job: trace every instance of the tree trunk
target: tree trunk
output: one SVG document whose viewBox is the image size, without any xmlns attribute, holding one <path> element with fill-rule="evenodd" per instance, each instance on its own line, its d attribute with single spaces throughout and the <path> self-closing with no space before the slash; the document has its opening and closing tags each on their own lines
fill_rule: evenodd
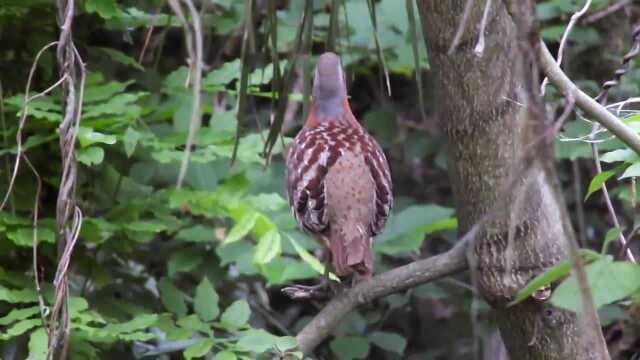
<svg viewBox="0 0 640 360">
<path fill-rule="evenodd" d="M 480 55 L 474 54 L 486 1 L 456 0 L 420 0 L 418 4 L 431 66 L 435 75 L 435 92 L 438 116 L 448 136 L 449 146 L 448 166 L 455 197 L 461 235 L 479 223 L 483 223 L 469 253 L 469 262 L 475 285 L 494 310 L 498 326 L 511 359 L 597 359 L 596 344 L 591 339 L 601 339 L 599 328 L 594 337 L 585 336 L 581 320 L 571 313 L 553 308 L 550 304 L 529 299 L 519 305 L 506 307 L 517 291 L 536 275 L 568 256 L 569 242 L 574 236 L 549 158 L 541 159 L 544 154 L 551 156 L 549 151 L 539 151 L 533 156 L 527 153 L 545 129 L 544 112 L 535 89 L 539 83 L 535 81 L 537 70 L 530 53 L 523 50 L 521 39 L 533 38 L 531 28 L 524 29 L 512 18 L 503 1 L 491 1 L 484 33 L 485 47 Z M 465 28 L 453 53 L 447 54 L 459 28 L 468 1 L 471 6 Z M 517 0 L 529 5 L 518 5 L 531 20 L 533 12 L 533 3 Z"/>
</svg>

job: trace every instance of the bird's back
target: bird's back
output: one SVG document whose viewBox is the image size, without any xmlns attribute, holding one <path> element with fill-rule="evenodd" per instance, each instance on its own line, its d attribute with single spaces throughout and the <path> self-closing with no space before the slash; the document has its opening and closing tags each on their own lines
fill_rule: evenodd
<svg viewBox="0 0 640 360">
<path fill-rule="evenodd" d="M 338 57 L 332 53 L 324 53 L 319 59 L 314 78 L 313 98 L 308 117 L 303 128 L 297 135 L 288 152 L 286 160 L 288 198 L 295 217 L 302 228 L 313 235 L 329 249 L 334 270 L 338 276 L 348 276 L 355 272 L 364 277 L 369 277 L 373 272 L 373 263 L 370 249 L 373 236 L 381 232 L 393 203 L 389 167 L 381 147 L 360 125 L 351 111 L 348 101 L 342 68 Z"/>
<path fill-rule="evenodd" d="M 302 228 L 317 238 L 330 250 L 334 271 L 340 276 L 346 276 L 356 272 L 365 277 L 371 276 L 373 269 L 373 263 L 370 251 L 373 236 L 380 232 L 388 216 L 392 203 L 390 177 L 387 162 L 379 146 L 367 132 L 357 124 L 341 124 L 331 122 L 304 129 L 299 133 L 290 148 L 286 160 L 287 164 L 288 197 L 294 214 Z"/>
<path fill-rule="evenodd" d="M 373 268 L 372 256 L 370 252 L 371 240 L 370 224 L 375 215 L 375 184 L 362 153 L 351 150 L 346 150 L 327 174 L 325 181 L 328 220 L 330 225 L 328 238 L 330 250 L 333 258 L 334 269 L 338 275 L 345 276 L 355 271 L 364 276 L 370 276 Z"/>
</svg>

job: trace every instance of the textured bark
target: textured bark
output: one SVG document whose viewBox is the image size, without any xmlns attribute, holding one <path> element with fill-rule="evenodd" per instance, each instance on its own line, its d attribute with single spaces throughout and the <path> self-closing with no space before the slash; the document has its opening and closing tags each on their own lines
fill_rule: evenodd
<svg viewBox="0 0 640 360">
<path fill-rule="evenodd" d="M 423 0 L 418 2 L 429 58 L 436 80 L 434 84 L 438 116 L 449 140 L 449 170 L 455 198 L 461 233 L 466 232 L 475 224 L 484 219 L 484 225 L 469 252 L 469 262 L 476 286 L 495 311 L 497 322 L 511 359 L 596 359 L 595 347 L 581 329 L 581 321 L 572 314 L 530 299 L 517 306 L 505 307 L 515 294 L 533 277 L 559 261 L 568 257 L 568 242 L 574 236 L 568 222 L 566 209 L 556 185 L 555 174 L 544 158 L 550 151 L 538 151 L 535 157 L 527 153 L 531 143 L 538 140 L 545 127 L 544 114 L 531 90 L 535 77 L 532 58 L 522 49 L 523 32 L 519 33 L 514 21 L 502 1 L 492 1 L 485 29 L 485 48 L 481 57 L 473 54 L 486 1 L 456 0 L 438 1 Z M 447 54 L 460 24 L 467 1 L 472 3 L 466 28 L 455 51 Z M 524 31 L 524 38 L 532 35 Z M 522 162 L 535 161 L 533 165 Z"/>
</svg>

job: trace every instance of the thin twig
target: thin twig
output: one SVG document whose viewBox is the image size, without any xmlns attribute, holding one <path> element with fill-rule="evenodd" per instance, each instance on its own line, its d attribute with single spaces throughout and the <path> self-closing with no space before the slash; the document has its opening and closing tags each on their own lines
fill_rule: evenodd
<svg viewBox="0 0 640 360">
<path fill-rule="evenodd" d="M 588 25 L 598 21 L 603 18 L 608 16 L 613 13 L 614 13 L 623 8 L 631 3 L 631 0 L 623 0 L 611 5 L 608 7 L 585 18 L 582 22 L 586 25 Z"/>
<path fill-rule="evenodd" d="M 478 39 L 473 51 L 476 56 L 481 57 L 484 51 L 485 45 L 485 39 L 484 35 L 488 19 L 488 14 L 489 14 L 492 2 L 491 0 L 486 0 L 485 6 L 479 29 Z"/>
<path fill-rule="evenodd" d="M 48 311 L 43 296 L 39 278 L 37 254 L 38 242 L 38 234 L 39 204 L 42 187 L 42 181 L 38 172 L 26 155 L 23 155 L 25 162 L 36 178 L 36 192 L 34 196 L 34 203 L 32 227 L 33 227 L 32 248 L 34 280 L 42 322 L 43 326 L 48 326 L 45 315 Z"/>
<path fill-rule="evenodd" d="M 458 46 L 460 42 L 465 29 L 470 17 L 473 6 L 474 0 L 467 0 L 466 4 L 464 9 L 462 18 L 459 24 L 455 35 L 448 51 L 446 55 L 452 55 Z"/>
<path fill-rule="evenodd" d="M 16 160 L 4 199 L 0 205 L 0 211 L 2 211 L 8 200 L 13 188 L 18 171 L 22 152 L 22 131 L 26 122 L 28 111 L 28 104 L 31 99 L 29 97 L 29 92 L 38 62 L 43 53 L 51 47 L 58 44 L 57 40 L 56 42 L 52 42 L 44 46 L 36 55 L 28 76 L 26 85 L 24 102 L 21 110 L 21 114 L 16 135 L 16 144 L 17 148 L 16 153 Z"/>
<path fill-rule="evenodd" d="M 621 228 L 611 198 L 610 198 L 607 185 L 604 182 L 601 187 L 602 195 L 609 215 L 615 228 Z M 591 145 L 593 158 L 596 169 L 596 174 L 602 174 L 602 168 L 599 156 L 599 151 L 598 144 L 592 141 Z M 631 250 L 627 248 L 627 241 L 621 230 L 618 237 L 618 240 L 622 248 L 626 248 L 626 255 L 629 260 L 633 262 L 637 262 Z M 598 130 L 599 124 L 594 122 L 590 136 L 592 140 Z"/>
<path fill-rule="evenodd" d="M 2 126 L 3 140 L 3 145 L 5 149 L 9 149 L 8 135 L 5 117 L 4 102 L 4 98 L 2 82 L 0 80 L 0 125 Z M 5 170 L 7 177 L 7 185 L 11 180 L 11 167 L 9 157 L 7 155 L 4 159 Z M 13 194 L 10 194 L 9 205 L 12 214 L 16 213 L 15 212 L 15 203 Z"/>
<path fill-rule="evenodd" d="M 144 42 L 138 58 L 138 62 L 141 66 L 142 65 L 144 58 L 145 53 L 150 41 L 155 25 L 154 27 L 155 20 L 148 28 L 146 33 Z M 160 10 L 156 10 L 156 12 L 154 15 L 154 19 L 159 11 Z"/>
<path fill-rule="evenodd" d="M 177 0 L 170 0 L 169 3 L 183 25 L 185 33 L 185 39 L 190 60 L 190 74 L 192 86 L 192 106 L 190 123 L 182 160 L 176 185 L 176 189 L 180 189 L 186 175 L 195 136 L 201 124 L 201 85 L 203 58 L 202 29 L 199 14 L 191 0 L 182 0 L 186 5 L 190 13 L 193 29 L 193 34 L 187 20 Z"/>
<path fill-rule="evenodd" d="M 591 4 L 592 0 L 587 0 L 584 5 L 582 9 L 572 15 L 568 24 L 564 32 L 559 46 L 558 53 L 556 61 L 559 67 L 562 67 L 562 63 L 564 51 L 569 36 L 573 28 L 577 22 L 588 10 Z M 541 92 L 544 96 L 546 86 L 549 78 L 545 77 L 541 85 Z"/>
<path fill-rule="evenodd" d="M 582 179 L 579 161 L 577 158 L 571 161 L 572 165 L 572 169 L 575 204 L 576 208 L 578 226 L 577 237 L 579 245 L 583 248 L 586 244 L 586 225 L 584 212 L 584 208 L 582 198 L 583 194 L 582 183 Z"/>
</svg>

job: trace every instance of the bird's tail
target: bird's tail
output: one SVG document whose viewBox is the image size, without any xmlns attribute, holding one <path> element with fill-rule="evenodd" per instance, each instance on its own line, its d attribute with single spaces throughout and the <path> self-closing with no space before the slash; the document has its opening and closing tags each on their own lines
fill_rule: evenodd
<svg viewBox="0 0 640 360">
<path fill-rule="evenodd" d="M 355 272 L 361 277 L 368 278 L 372 276 L 373 272 L 373 258 L 370 250 L 372 239 L 368 232 L 363 226 L 355 224 L 351 226 L 345 225 L 338 227 L 332 227 L 330 234 L 330 247 L 332 262 L 334 270 L 339 277 L 347 277 Z"/>
</svg>

